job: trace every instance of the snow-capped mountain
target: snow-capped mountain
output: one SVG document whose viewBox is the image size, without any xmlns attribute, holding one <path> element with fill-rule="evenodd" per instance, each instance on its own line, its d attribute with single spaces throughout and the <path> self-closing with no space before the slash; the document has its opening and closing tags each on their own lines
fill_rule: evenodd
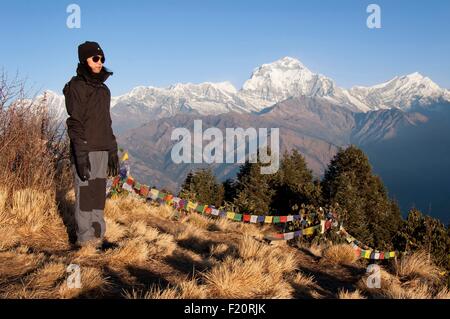
<svg viewBox="0 0 450 319">
<path fill-rule="evenodd" d="M 48 112 L 50 119 L 56 122 L 59 122 L 67 118 L 67 112 L 65 106 L 65 100 L 63 95 L 59 95 L 51 90 L 45 90 L 42 94 L 38 95 L 32 99 L 27 98 L 27 99 L 18 100 L 14 101 L 14 104 L 24 106 L 30 107 L 33 111 L 41 110 L 41 107 L 45 107 Z"/>
<path fill-rule="evenodd" d="M 243 100 L 254 105 L 260 110 L 292 97 L 298 97 L 302 96 L 313 97 L 324 97 L 333 102 L 344 106 L 355 111 L 367 111 L 364 105 L 359 105 L 357 101 L 352 101 L 346 92 L 337 86 L 333 80 L 320 74 L 313 73 L 298 60 L 290 57 L 286 57 L 269 64 L 264 64 L 254 70 L 250 79 L 245 82 L 238 94 Z"/>
<path fill-rule="evenodd" d="M 48 90 L 44 92 L 44 94 L 38 97 L 38 100 L 42 100 L 45 98 L 47 101 L 49 108 L 49 112 L 52 117 L 53 118 L 57 120 L 60 119 L 65 119 L 67 116 L 67 112 L 65 106 L 65 100 L 63 95 L 59 95 L 52 91 Z"/>
<path fill-rule="evenodd" d="M 247 108 L 237 97 L 237 89 L 229 82 L 214 83 L 208 82 L 198 84 L 188 83 L 177 83 L 166 88 L 148 87 L 139 86 L 135 88 L 130 92 L 124 95 L 112 99 L 112 107 L 116 110 L 124 107 L 133 108 L 137 111 L 141 108 L 146 108 L 155 112 L 157 117 L 159 115 L 168 116 L 173 115 L 187 111 L 195 111 L 204 115 L 226 113 L 230 111 L 243 112 L 255 111 Z"/>
<path fill-rule="evenodd" d="M 113 113 L 116 118 L 127 118 L 128 123 L 134 117 L 139 117 L 138 121 L 145 119 L 166 117 L 181 113 L 196 113 L 202 115 L 215 115 L 234 111 L 240 113 L 250 113 L 257 112 L 292 97 L 322 97 L 332 103 L 346 108 L 354 112 L 366 112 L 382 109 L 396 108 L 407 111 L 414 106 L 426 106 L 437 102 L 450 101 L 450 94 L 448 90 L 442 89 L 428 78 L 416 73 L 409 75 L 395 78 L 385 83 L 369 87 L 356 86 L 348 90 L 338 87 L 333 80 L 323 75 L 314 73 L 298 60 L 290 57 L 285 57 L 281 59 L 254 69 L 251 76 L 238 91 L 230 82 L 194 84 L 190 83 L 173 85 L 166 88 L 144 87 L 139 87 L 124 95 L 113 100 Z"/>
<path fill-rule="evenodd" d="M 349 90 L 350 94 L 373 110 L 382 109 L 398 108 L 407 111 L 415 106 L 426 106 L 433 103 L 441 101 L 450 101 L 450 91 L 441 88 L 429 78 L 424 76 L 417 72 L 404 76 L 397 76 L 387 82 L 370 87 L 355 86 Z"/>
<path fill-rule="evenodd" d="M 338 87 L 333 80 L 323 75 L 314 73 L 307 68 L 297 59 L 286 57 L 269 64 L 264 64 L 260 67 L 255 69 L 250 79 L 245 82 L 242 89 L 237 93 L 244 99 L 253 98 L 262 109 L 291 97 L 305 96 L 310 97 L 323 97 L 331 102 L 345 107 L 356 112 L 366 112 L 375 110 L 396 108 L 406 111 L 415 106 L 425 106 L 440 101 L 450 101 L 450 91 L 441 88 L 430 79 L 416 72 L 409 75 L 394 78 L 387 82 L 370 87 L 356 86 L 348 90 Z"/>
<path fill-rule="evenodd" d="M 242 88 L 238 90 L 228 81 L 216 83 L 207 82 L 198 84 L 188 83 L 179 83 L 164 88 L 139 86 L 126 94 L 112 98 L 111 102 L 113 121 L 116 127 L 128 128 L 145 123 L 151 119 L 169 117 L 179 114 L 190 113 L 204 115 L 214 115 L 226 113 L 233 111 L 239 113 L 253 113 L 261 111 L 280 102 L 292 97 L 320 97 L 354 112 L 367 112 L 375 110 L 396 108 L 407 111 L 416 106 L 425 106 L 440 102 L 450 102 L 450 91 L 441 88 L 430 79 L 417 73 L 394 78 L 387 82 L 369 87 L 356 86 L 350 89 L 339 88 L 333 80 L 323 75 L 314 73 L 298 60 L 290 57 L 285 57 L 281 59 L 254 69 L 250 78 L 243 84 Z M 49 102 L 54 103 L 54 109 L 64 108 L 63 97 L 51 92 L 47 92 Z"/>
</svg>

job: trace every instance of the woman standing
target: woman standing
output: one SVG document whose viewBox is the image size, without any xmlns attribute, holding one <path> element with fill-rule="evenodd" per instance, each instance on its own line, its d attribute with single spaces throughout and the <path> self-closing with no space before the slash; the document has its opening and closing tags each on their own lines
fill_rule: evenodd
<svg viewBox="0 0 450 319">
<path fill-rule="evenodd" d="M 92 242 L 97 247 L 101 246 L 105 231 L 104 210 L 106 198 L 106 180 L 108 176 L 115 176 L 119 174 L 119 162 L 117 152 L 117 143 L 111 127 L 110 105 L 111 97 L 110 90 L 104 83 L 113 73 L 104 67 L 105 55 L 98 43 L 88 41 L 78 46 L 79 62 L 76 75 L 66 84 L 63 90 L 67 112 L 69 116 L 66 122 L 70 141 L 71 161 L 74 173 L 74 182 L 76 199 L 75 208 L 75 216 L 77 240 L 76 244 L 80 247 Z"/>
</svg>

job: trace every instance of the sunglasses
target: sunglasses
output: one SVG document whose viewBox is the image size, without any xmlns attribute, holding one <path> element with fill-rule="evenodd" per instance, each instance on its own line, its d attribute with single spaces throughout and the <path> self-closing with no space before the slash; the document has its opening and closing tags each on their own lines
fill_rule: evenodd
<svg viewBox="0 0 450 319">
<path fill-rule="evenodd" d="M 105 62 L 105 58 L 102 56 L 93 56 L 92 59 L 94 63 L 97 63 L 100 59 L 103 64 Z"/>
</svg>

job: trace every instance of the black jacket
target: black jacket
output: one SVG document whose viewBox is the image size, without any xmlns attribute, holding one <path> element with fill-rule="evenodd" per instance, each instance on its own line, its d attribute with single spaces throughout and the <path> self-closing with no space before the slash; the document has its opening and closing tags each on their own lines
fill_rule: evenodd
<svg viewBox="0 0 450 319">
<path fill-rule="evenodd" d="M 104 68 L 99 74 L 93 74 L 87 65 L 78 64 L 77 73 L 65 86 L 63 90 L 65 98 L 66 107 L 69 117 L 66 122 L 71 144 L 71 151 L 72 155 L 85 151 L 117 151 L 117 142 L 112 130 L 111 123 L 110 108 L 111 94 L 109 88 L 103 83 L 113 73 Z"/>
</svg>

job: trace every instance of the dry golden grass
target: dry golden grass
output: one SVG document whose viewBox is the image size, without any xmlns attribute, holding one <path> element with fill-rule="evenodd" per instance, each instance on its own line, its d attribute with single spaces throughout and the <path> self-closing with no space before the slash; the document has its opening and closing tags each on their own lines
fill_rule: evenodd
<svg viewBox="0 0 450 319">
<path fill-rule="evenodd" d="M 240 242 L 239 241 L 238 249 L 240 257 L 244 259 L 258 258 L 262 258 L 266 256 L 271 253 L 271 248 L 267 244 L 259 242 L 250 236 L 245 234 Z"/>
<path fill-rule="evenodd" d="M 127 299 L 180 299 L 178 289 L 174 287 L 166 288 L 164 289 L 160 287 L 155 285 L 156 286 L 151 287 L 148 291 L 144 292 L 141 290 L 137 290 L 127 291 L 122 294 Z"/>
<path fill-rule="evenodd" d="M 180 223 L 187 223 L 201 229 L 207 230 L 213 222 L 210 218 L 194 213 L 192 213 L 180 219 Z"/>
<path fill-rule="evenodd" d="M 208 293 L 205 286 L 199 285 L 196 278 L 191 279 L 187 277 L 183 277 L 175 286 L 171 286 L 163 288 L 158 285 L 152 285 L 151 288 L 146 291 L 133 289 L 130 291 L 124 291 L 122 295 L 127 299 L 204 299 L 208 298 Z"/>
<path fill-rule="evenodd" d="M 314 244 L 311 245 L 311 246 L 306 249 L 313 255 L 317 257 L 322 257 L 323 255 L 324 247 L 320 245 Z"/>
<path fill-rule="evenodd" d="M 122 226 L 118 223 L 107 217 L 105 217 L 106 228 L 105 237 L 107 240 L 112 242 L 116 242 L 120 240 L 126 235 L 127 229 L 123 226 Z"/>
<path fill-rule="evenodd" d="M 199 285 L 195 279 L 191 280 L 186 279 L 185 281 L 181 282 L 178 286 L 178 287 L 180 291 L 180 297 L 183 299 L 203 299 L 208 298 L 208 293 L 205 287 L 201 285 Z"/>
<path fill-rule="evenodd" d="M 201 238 L 203 234 L 202 230 L 192 225 L 188 224 L 183 228 L 182 228 L 176 232 L 175 237 L 177 241 L 183 240 L 187 240 L 193 238 Z"/>
<path fill-rule="evenodd" d="M 387 298 L 392 299 L 431 299 L 432 295 L 429 289 L 428 285 L 421 283 L 411 286 L 407 286 L 393 285 L 386 288 L 381 291 L 381 295 Z"/>
<path fill-rule="evenodd" d="M 124 198 L 116 198 L 112 199 L 108 199 L 105 204 L 104 214 L 107 219 L 120 223 L 122 223 L 126 222 L 127 218 L 127 214 L 125 214 L 123 210 L 122 212 L 120 205 L 118 205 L 127 199 Z"/>
<path fill-rule="evenodd" d="M 40 289 L 49 289 L 53 287 L 59 280 L 65 276 L 66 272 L 66 267 L 63 263 L 57 262 L 52 262 L 45 264 L 42 268 L 38 269 L 35 273 L 30 276 L 28 284 L 30 287 Z"/>
<path fill-rule="evenodd" d="M 400 277 L 388 272 L 384 268 L 380 267 L 380 271 L 381 279 L 380 288 L 368 288 L 367 280 L 368 275 L 363 276 L 357 285 L 360 290 L 376 298 L 399 299 L 430 299 L 437 298 L 448 299 L 450 296 L 446 287 L 442 287 L 442 285 L 436 285 L 435 278 L 426 276 L 420 276 L 416 271 L 412 277 L 409 273 L 405 277 Z"/>
<path fill-rule="evenodd" d="M 450 299 L 450 292 L 448 288 L 447 287 L 443 287 L 442 289 L 438 291 L 434 297 L 436 299 Z"/>
<path fill-rule="evenodd" d="M 59 262 L 50 262 L 45 264 L 45 256 L 42 254 L 37 255 L 31 254 L 26 254 L 26 247 L 22 247 L 17 251 L 16 256 L 8 256 L 9 260 L 2 263 L 4 268 L 0 269 L 2 276 L 0 280 L 4 285 L 0 294 L 0 298 L 57 298 L 56 290 L 56 286 L 63 280 L 65 272 L 65 265 Z M 23 250 L 22 253 L 18 251 Z"/>
<path fill-rule="evenodd" d="M 225 255 L 225 254 L 230 252 L 230 246 L 224 243 L 220 243 L 220 244 L 211 245 L 210 250 L 210 256 L 220 259 L 222 259 Z"/>
<path fill-rule="evenodd" d="M 75 298 L 82 296 L 89 298 L 93 298 L 100 297 L 108 293 L 111 287 L 111 283 L 109 282 L 108 278 L 104 277 L 101 270 L 97 268 L 91 267 L 81 267 L 81 288 L 72 288 L 68 286 L 67 282 L 61 283 L 58 288 L 58 293 L 60 297 L 64 299 Z"/>
<path fill-rule="evenodd" d="M 172 208 L 168 205 L 162 205 L 158 206 L 145 206 L 148 208 L 148 212 L 152 215 L 157 217 L 164 218 L 170 220 L 175 220 L 178 213 Z"/>
<path fill-rule="evenodd" d="M 288 279 L 294 289 L 296 298 L 310 298 L 319 299 L 323 297 L 317 292 L 316 287 L 317 285 L 315 281 L 313 276 L 309 275 L 305 275 L 305 274 L 301 272 L 294 273 L 289 279 Z"/>
<path fill-rule="evenodd" d="M 350 292 L 347 290 L 343 289 L 338 291 L 338 299 L 366 299 L 366 297 L 362 295 L 360 291 L 358 289 L 354 290 L 356 291 Z"/>
<path fill-rule="evenodd" d="M 128 224 L 132 220 L 141 219 L 145 219 L 150 213 L 150 206 L 144 205 L 144 201 L 142 199 L 132 196 L 128 196 L 126 197 L 117 197 L 113 199 L 109 199 L 106 203 L 105 208 L 105 216 L 119 223 L 124 223 Z"/>
<path fill-rule="evenodd" d="M 15 222 L 30 225 L 32 230 L 38 230 L 43 227 L 44 224 L 48 223 L 48 218 L 57 216 L 57 211 L 55 203 L 54 193 L 50 191 L 42 192 L 31 189 L 24 189 L 14 192 L 12 199 L 12 207 L 10 213 Z"/>
<path fill-rule="evenodd" d="M 95 267 L 96 265 L 100 267 L 101 266 L 103 266 L 106 262 L 105 257 L 104 259 L 96 249 L 94 245 L 87 245 L 74 252 L 71 259 L 71 263 L 78 264 L 78 265 Z"/>
<path fill-rule="evenodd" d="M 268 226 L 264 226 L 260 227 L 255 225 L 255 224 L 244 223 L 238 222 L 239 223 L 233 222 L 232 221 L 230 226 L 229 224 L 228 230 L 230 230 L 234 231 L 243 235 L 251 236 L 261 241 L 264 237 L 264 233 L 266 229 L 267 230 Z"/>
<path fill-rule="evenodd" d="M 149 258 L 160 258 L 172 255 L 173 251 L 178 247 L 172 235 L 163 233 L 159 233 L 156 229 L 150 228 L 146 233 L 145 237 L 142 238 L 147 244 Z"/>
<path fill-rule="evenodd" d="M 300 272 L 294 275 L 293 282 L 294 283 L 298 286 L 307 287 L 311 287 L 315 285 L 315 281 L 313 276 L 308 276 Z"/>
<path fill-rule="evenodd" d="M 341 244 L 337 245 L 334 245 L 326 249 L 323 253 L 323 261 L 327 263 L 336 264 L 354 264 L 358 259 L 357 255 L 352 247 L 346 244 Z"/>
<path fill-rule="evenodd" d="M 0 226 L 0 251 L 2 251 L 13 247 L 19 242 L 20 238 L 15 229 L 11 227 L 4 224 Z"/>
<path fill-rule="evenodd" d="M 63 249 L 67 248 L 67 234 L 62 220 L 58 213 L 58 209 L 56 205 L 54 192 L 50 191 L 40 191 L 27 188 L 29 189 L 22 189 L 12 192 L 10 207 L 4 207 L 0 215 L 1 222 L 0 229 L 0 249 L 6 249 L 14 246 L 18 244 L 41 248 L 60 247 Z"/>
<path fill-rule="evenodd" d="M 129 225 L 129 229 L 128 231 L 129 237 L 134 238 L 141 237 L 146 238 L 148 232 L 149 234 L 151 239 L 148 240 L 154 240 L 157 235 L 157 231 L 156 234 L 153 231 L 153 229 L 148 229 L 147 226 L 146 222 L 142 220 L 136 220 L 138 221 L 134 221 Z"/>
<path fill-rule="evenodd" d="M 267 267 L 263 260 L 249 260 L 245 261 L 240 259 L 226 258 L 223 262 L 217 265 L 207 272 L 203 273 L 205 285 L 212 297 L 217 298 L 291 298 L 293 293 L 293 288 L 282 279 L 281 273 L 277 271 L 272 272 Z"/>
<path fill-rule="evenodd" d="M 174 237 L 177 243 L 183 247 L 188 247 L 195 251 L 205 251 L 205 252 L 210 250 L 210 241 L 205 235 L 203 230 L 194 226 L 187 224 L 185 228 L 176 233 Z"/>
<path fill-rule="evenodd" d="M 8 196 L 8 189 L 2 186 L 1 188 L 0 186 L 0 225 L 6 223 L 10 223 L 11 221 L 10 219 L 9 221 L 10 215 L 9 217 L 6 211 L 6 203 Z"/>
<path fill-rule="evenodd" d="M 127 265 L 138 265 L 144 263 L 148 259 L 149 253 L 148 245 L 144 242 L 138 239 L 131 239 L 120 243 L 120 245 L 117 249 L 106 251 L 105 256 L 111 266 L 116 267 L 123 267 Z"/>
<path fill-rule="evenodd" d="M 359 280 L 356 286 L 358 290 L 364 292 L 369 295 L 379 298 L 388 298 L 387 295 L 389 294 L 388 290 L 395 290 L 400 289 L 400 279 L 388 272 L 382 267 L 380 266 L 379 270 L 380 280 L 380 288 L 369 288 L 369 284 L 368 279 L 371 274 L 366 274 Z"/>
<path fill-rule="evenodd" d="M 209 230 L 212 231 L 217 231 L 226 232 L 232 229 L 232 222 L 225 218 L 217 217 L 214 221 L 210 226 Z"/>
<path fill-rule="evenodd" d="M 23 246 L 12 250 L 4 252 L 0 252 L 0 283 L 5 283 L 10 281 L 19 279 L 28 273 L 33 271 L 39 267 L 45 260 L 45 254 L 36 254 L 28 253 L 28 248 Z"/>
<path fill-rule="evenodd" d="M 414 253 L 410 255 L 406 255 L 401 258 L 394 263 L 394 270 L 399 277 L 403 280 L 413 279 L 418 278 L 423 278 L 432 282 L 434 282 L 442 280 L 440 273 L 442 271 L 436 266 L 428 261 L 429 257 L 427 253 L 423 251 L 419 251 Z"/>
</svg>

